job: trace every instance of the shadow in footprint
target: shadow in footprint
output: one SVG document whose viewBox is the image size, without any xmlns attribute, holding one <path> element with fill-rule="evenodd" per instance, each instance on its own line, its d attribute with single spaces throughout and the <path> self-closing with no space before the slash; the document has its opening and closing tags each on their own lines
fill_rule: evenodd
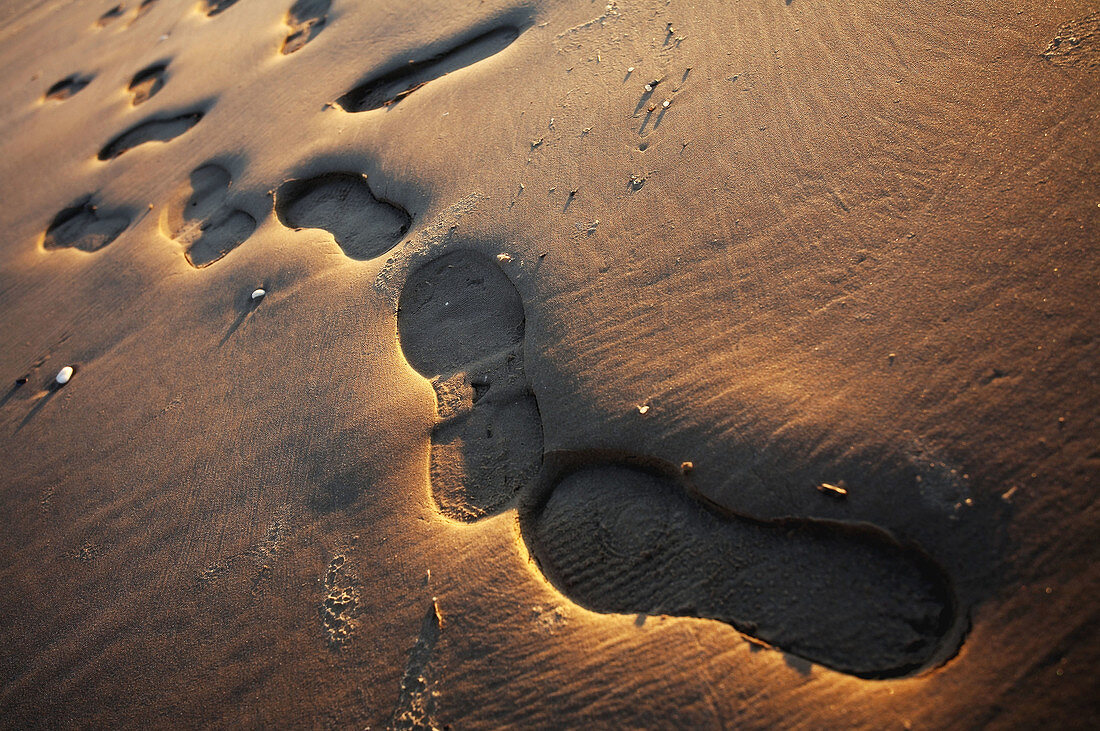
<svg viewBox="0 0 1100 731">
<path fill-rule="evenodd" d="M 869 679 L 909 675 L 946 658 L 958 643 L 954 595 L 942 570 L 917 548 L 901 545 L 879 528 L 813 520 L 759 521 L 711 509 L 690 496 L 688 486 L 669 468 L 599 453 L 576 453 L 547 456 L 558 476 L 548 480 L 523 509 L 524 536 L 542 571 L 562 592 L 584 606 L 599 612 L 660 614 L 717 619 L 785 651 L 840 671 Z"/>
<path fill-rule="evenodd" d="M 54 398 L 60 391 L 64 387 L 52 380 L 43 388 L 45 389 L 33 397 L 32 407 L 16 427 L 15 431 L 18 433 L 30 423 Z"/>
<path fill-rule="evenodd" d="M 130 225 L 130 216 L 120 211 L 107 212 L 101 213 L 88 196 L 59 212 L 50 223 L 43 237 L 42 244 L 45 249 L 74 248 L 87 252 L 98 251 L 116 239 Z"/>
<path fill-rule="evenodd" d="M 142 17 L 150 10 L 157 0 L 142 0 L 142 1 L 137 8 L 133 17 L 129 22 L 128 27 Z"/>
<path fill-rule="evenodd" d="M 163 88 L 166 78 L 167 61 L 162 61 L 149 66 L 136 73 L 129 84 L 128 89 L 132 96 L 131 104 L 135 107 L 151 98 Z"/>
<path fill-rule="evenodd" d="M 406 233 L 411 223 L 411 217 L 407 211 L 394 204 L 376 197 L 370 189 L 365 175 L 336 172 L 302 180 L 290 180 L 279 187 L 275 197 L 275 210 L 279 221 L 289 228 L 319 228 L 330 232 L 345 254 L 354 259 L 364 260 L 377 257 L 392 249 Z"/>
<path fill-rule="evenodd" d="M 518 38 L 521 29 L 514 25 L 505 25 L 488 31 L 468 41 L 457 44 L 424 60 L 405 62 L 393 70 L 367 79 L 339 98 L 336 103 L 348 112 L 364 112 L 395 104 L 423 86 L 445 75 L 484 60 L 504 50 Z"/>
<path fill-rule="evenodd" d="M 3 397 L 0 397 L 0 407 L 4 406 L 25 386 L 30 376 L 24 375 L 15 380 Z"/>
<path fill-rule="evenodd" d="M 225 11 L 235 4 L 238 0 L 200 0 L 199 6 L 199 10 L 208 17 L 213 17 Z"/>
<path fill-rule="evenodd" d="M 301 49 L 320 33 L 326 22 L 331 0 L 296 0 L 289 10 L 286 17 L 286 23 L 292 31 L 285 39 L 281 49 L 282 54 L 286 55 Z"/>
<path fill-rule="evenodd" d="M 408 362 L 423 375 L 431 379 L 437 395 L 439 421 L 432 434 L 430 463 L 432 492 L 441 511 L 450 518 L 470 522 L 507 508 L 519 491 L 536 479 L 541 465 L 543 442 L 541 418 L 523 367 L 524 311 L 518 292 L 494 261 L 474 251 L 458 250 L 429 262 L 410 274 L 400 298 L 398 329 L 402 349 Z"/>
<path fill-rule="evenodd" d="M 175 116 L 148 120 L 133 127 L 114 138 L 99 151 L 98 159 L 102 161 L 111 160 L 140 145 L 152 142 L 168 142 L 185 133 L 201 121 L 205 113 L 204 111 L 194 111 Z"/>
<path fill-rule="evenodd" d="M 95 24 L 96 28 L 102 28 L 112 23 L 123 15 L 125 8 L 124 4 L 118 4 L 105 12 L 98 18 Z"/>
<path fill-rule="evenodd" d="M 44 100 L 57 101 L 61 101 L 69 98 L 81 91 L 92 81 L 94 77 L 90 75 L 85 76 L 77 74 L 73 74 L 53 84 L 47 91 L 44 96 Z"/>
<path fill-rule="evenodd" d="M 225 203 L 232 181 L 230 173 L 221 165 L 210 163 L 196 169 L 191 173 L 189 184 L 178 192 L 175 202 L 166 208 L 162 225 L 168 235 L 183 247 L 187 262 L 198 269 L 216 262 L 249 238 L 257 226 L 257 221 L 249 214 Z"/>
<path fill-rule="evenodd" d="M 434 598 L 422 621 L 418 637 L 408 656 L 398 698 L 388 728 L 398 730 L 414 730 L 439 728 L 434 719 L 436 696 L 432 691 L 436 677 L 432 663 L 434 650 L 442 633 L 442 621 Z"/>
</svg>

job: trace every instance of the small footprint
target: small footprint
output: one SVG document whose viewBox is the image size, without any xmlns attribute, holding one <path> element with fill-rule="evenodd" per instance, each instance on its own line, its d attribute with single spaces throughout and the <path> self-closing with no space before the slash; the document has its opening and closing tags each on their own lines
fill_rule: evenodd
<svg viewBox="0 0 1100 731">
<path fill-rule="evenodd" d="M 406 210 L 390 202 L 377 198 L 370 189 L 365 175 L 336 172 L 302 180 L 289 180 L 279 187 L 275 197 L 275 212 L 281 223 L 290 228 L 318 228 L 329 231 L 347 256 L 362 260 L 377 257 L 393 248 L 407 232 L 412 218 Z"/>
<path fill-rule="evenodd" d="M 219 260 L 250 237 L 258 224 L 250 214 L 225 204 L 232 181 L 230 173 L 222 166 L 210 163 L 200 167 L 191 172 L 189 185 L 177 193 L 177 201 L 166 208 L 162 218 L 162 228 L 166 234 L 182 246 L 188 263 L 197 268 L 203 268 Z"/>
<path fill-rule="evenodd" d="M 98 251 L 116 239 L 130 225 L 130 216 L 120 211 L 102 213 L 93 205 L 89 196 L 59 212 L 50 223 L 43 237 L 42 244 L 45 249 L 74 248 L 87 252 Z"/>
<path fill-rule="evenodd" d="M 518 292 L 494 261 L 471 250 L 457 250 L 423 265 L 409 276 L 399 300 L 398 327 L 402 349 L 408 362 L 435 386 L 440 419 L 432 434 L 430 463 L 432 491 L 442 513 L 454 519 L 469 522 L 504 510 L 522 488 L 536 480 L 542 461 L 543 435 L 538 406 L 528 384 L 523 365 L 524 311 Z"/>
<path fill-rule="evenodd" d="M 131 128 L 112 140 L 99 151 L 98 159 L 102 161 L 111 160 L 140 145 L 150 142 L 168 142 L 185 133 L 201 121 L 205 113 L 200 110 L 172 117 L 148 120 Z"/>
<path fill-rule="evenodd" d="M 326 22 L 331 0 L 296 0 L 287 13 L 286 24 L 291 28 L 291 32 L 284 41 L 281 51 L 284 55 L 292 53 L 302 48 L 321 32 Z"/>
<path fill-rule="evenodd" d="M 96 28 L 101 28 L 105 27 L 113 22 L 123 15 L 125 8 L 124 4 L 118 4 L 105 12 L 98 18 L 95 24 Z"/>
<path fill-rule="evenodd" d="M 484 60 L 502 51 L 517 39 L 521 31 L 518 26 L 506 25 L 489 31 L 424 60 L 405 63 L 393 70 L 366 80 L 339 98 L 336 103 L 348 112 L 363 112 L 377 109 L 395 104 L 425 85 L 447 74 Z"/>
<path fill-rule="evenodd" d="M 684 474 L 655 460 L 596 452 L 557 452 L 544 456 L 541 416 L 523 367 L 524 313 L 520 296 L 497 263 L 477 252 L 457 249 L 411 271 L 400 297 L 397 326 L 402 351 L 410 365 L 433 382 L 439 419 L 430 439 L 430 488 L 442 514 L 468 523 L 517 506 L 523 535 L 542 572 L 565 595 L 595 612 L 661 614 L 718 620 L 789 653 L 858 677 L 879 678 L 911 675 L 944 660 L 957 646 L 961 633 L 953 591 L 944 572 L 918 549 L 902 545 L 879 528 L 808 519 L 765 522 L 718 510 L 700 500 Z"/>
<path fill-rule="evenodd" d="M 129 84 L 128 89 L 132 96 L 132 105 L 136 106 L 148 100 L 161 90 L 164 85 L 166 78 L 167 62 L 159 62 L 145 68 L 136 73 Z"/>
<path fill-rule="evenodd" d="M 158 0 L 142 0 L 135 12 L 134 16 L 131 20 L 128 25 L 131 25 L 146 14 Z"/>
<path fill-rule="evenodd" d="M 94 77 L 90 75 L 85 76 L 77 74 L 73 74 L 53 84 L 47 91 L 44 96 L 44 100 L 61 101 L 69 98 L 81 91 L 92 81 Z"/>
<path fill-rule="evenodd" d="M 200 12 L 204 13 L 208 17 L 213 17 L 223 12 L 235 4 L 238 0 L 200 0 L 199 7 Z"/>
</svg>

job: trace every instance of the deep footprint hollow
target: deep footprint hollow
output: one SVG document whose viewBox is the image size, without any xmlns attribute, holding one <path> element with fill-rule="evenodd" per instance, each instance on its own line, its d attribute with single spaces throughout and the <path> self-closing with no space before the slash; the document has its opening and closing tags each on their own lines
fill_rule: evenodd
<svg viewBox="0 0 1100 731">
<path fill-rule="evenodd" d="M 945 573 L 919 550 L 900 545 L 882 530 L 809 520 L 769 523 L 716 513 L 689 496 L 673 477 L 628 465 L 595 462 L 563 475 L 523 518 L 524 534 L 543 573 L 567 596 L 593 611 L 698 617 L 722 621 L 773 646 L 835 670 L 866 678 L 887 678 L 911 675 L 944 660 L 958 645 L 950 638 L 957 623 L 954 597 Z"/>
<path fill-rule="evenodd" d="M 445 75 L 482 61 L 502 51 L 513 43 L 519 36 L 521 29 L 513 24 L 492 29 L 468 41 L 455 45 L 451 48 L 420 61 L 411 61 L 393 70 L 368 79 L 339 98 L 336 102 L 345 110 L 351 112 L 365 112 L 393 105 L 427 84 Z"/>
<path fill-rule="evenodd" d="M 302 180 L 290 180 L 278 188 L 275 200 L 276 215 L 282 224 L 291 228 L 318 228 L 330 232 L 345 254 L 351 258 L 362 260 L 374 258 L 392 249 L 404 236 L 411 224 L 411 216 L 404 208 L 375 196 L 364 174 L 333 172 Z"/>
<path fill-rule="evenodd" d="M 515 496 L 537 479 L 542 463 L 543 433 L 538 404 L 525 375 L 523 353 L 525 317 L 521 298 L 512 283 L 492 258 L 471 250 L 461 249 L 443 255 L 417 268 L 409 275 L 399 301 L 398 332 L 404 356 L 419 373 L 433 380 L 439 419 L 431 435 L 430 476 L 432 493 L 440 512 L 456 521 L 471 522 L 499 513 L 511 505 Z"/>
<path fill-rule="evenodd" d="M 172 117 L 148 120 L 137 125 L 117 136 L 101 149 L 97 158 L 102 161 L 111 160 L 140 145 L 152 142 L 168 142 L 180 136 L 196 125 L 205 115 L 201 110 Z"/>
</svg>

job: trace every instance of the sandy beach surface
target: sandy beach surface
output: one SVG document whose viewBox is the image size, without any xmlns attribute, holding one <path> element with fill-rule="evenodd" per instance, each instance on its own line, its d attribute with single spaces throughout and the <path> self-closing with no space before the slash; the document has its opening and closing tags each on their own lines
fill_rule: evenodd
<svg viewBox="0 0 1100 731">
<path fill-rule="evenodd" d="M 1100 8 L 1091 0 L 948 1 L 702 0 L 96 0 L 7 1 L 0 5 L 0 683 L 0 727 L 602 728 L 1090 728 L 1100 723 L 1097 476 L 1100 469 Z"/>
</svg>

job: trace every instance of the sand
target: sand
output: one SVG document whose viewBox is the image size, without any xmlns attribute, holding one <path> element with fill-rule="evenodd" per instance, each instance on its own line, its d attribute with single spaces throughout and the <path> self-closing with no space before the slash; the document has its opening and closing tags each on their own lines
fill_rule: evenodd
<svg viewBox="0 0 1100 731">
<path fill-rule="evenodd" d="M 861 728 L 1092 727 L 1098 722 L 1097 533 L 1100 169 L 1100 13 L 1087 1 L 825 3 L 814 0 L 371 2 L 292 0 L 49 0 L 0 6 L 0 456 L 0 726 L 434 728 L 554 727 Z"/>
</svg>

